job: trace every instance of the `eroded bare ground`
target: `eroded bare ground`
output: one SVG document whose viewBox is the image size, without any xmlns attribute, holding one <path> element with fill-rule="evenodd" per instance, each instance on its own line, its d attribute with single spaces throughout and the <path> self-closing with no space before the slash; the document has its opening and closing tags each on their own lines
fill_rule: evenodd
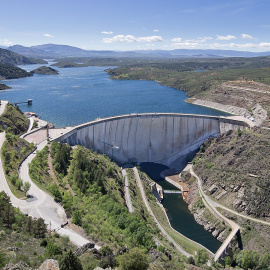
<svg viewBox="0 0 270 270">
<path fill-rule="evenodd" d="M 210 94 L 208 93 L 203 96 L 204 99 L 222 104 L 240 107 L 248 110 L 255 116 L 261 114 L 267 113 L 268 115 L 267 119 L 263 123 L 264 126 L 270 127 L 269 119 L 270 113 L 270 86 L 260 83 L 252 81 L 240 80 L 235 81 L 230 81 L 217 86 L 212 90 Z M 257 104 L 260 104 L 266 111 L 258 110 Z"/>
</svg>

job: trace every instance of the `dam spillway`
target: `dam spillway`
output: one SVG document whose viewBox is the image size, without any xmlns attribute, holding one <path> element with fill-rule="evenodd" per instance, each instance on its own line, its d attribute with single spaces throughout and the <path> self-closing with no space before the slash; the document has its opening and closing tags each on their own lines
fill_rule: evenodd
<svg viewBox="0 0 270 270">
<path fill-rule="evenodd" d="M 147 113 L 143 114 L 134 114 L 118 116 L 96 120 L 76 126 L 66 133 L 55 139 L 58 141 L 72 145 L 81 145 L 103 154 L 113 157 L 114 160 L 120 163 L 124 163 L 134 161 L 139 163 L 144 162 L 153 162 L 169 166 L 170 167 L 175 167 L 175 161 L 185 155 L 199 148 L 202 143 L 209 137 L 215 137 L 222 133 L 232 129 L 244 128 L 248 125 L 243 122 L 223 117 L 200 115 L 169 113 Z"/>
</svg>

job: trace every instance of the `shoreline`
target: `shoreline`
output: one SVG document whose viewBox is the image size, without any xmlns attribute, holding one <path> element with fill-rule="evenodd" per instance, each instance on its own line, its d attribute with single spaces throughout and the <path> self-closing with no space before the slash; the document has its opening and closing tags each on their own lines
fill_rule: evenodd
<svg viewBox="0 0 270 270">
<path fill-rule="evenodd" d="M 251 127 L 256 126 L 261 126 L 263 122 L 267 119 L 267 112 L 261 105 L 257 103 L 252 110 L 253 111 L 250 111 L 241 107 L 234 106 L 230 105 L 224 105 L 216 102 L 194 98 L 189 98 L 185 100 L 185 102 L 192 104 L 210 108 L 221 111 L 231 114 L 231 117 L 238 117 L 242 118 L 242 120 L 248 123 Z"/>
</svg>

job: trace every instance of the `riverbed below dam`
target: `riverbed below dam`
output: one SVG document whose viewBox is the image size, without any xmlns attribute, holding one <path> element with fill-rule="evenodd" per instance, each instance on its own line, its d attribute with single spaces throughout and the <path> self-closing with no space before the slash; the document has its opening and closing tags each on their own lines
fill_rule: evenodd
<svg viewBox="0 0 270 270">
<path fill-rule="evenodd" d="M 218 250 L 222 243 L 215 238 L 212 234 L 205 230 L 203 226 L 198 224 L 195 220 L 194 217 L 188 208 L 188 204 L 184 201 L 181 194 L 164 194 L 164 199 L 163 197 L 162 203 L 166 211 L 168 217 L 173 228 L 180 233 L 192 240 L 204 246 L 208 249 L 214 253 Z M 162 171 L 169 169 L 167 166 L 159 164 L 153 163 L 141 163 L 140 166 L 141 170 L 145 172 L 149 177 L 160 185 L 161 185 L 164 190 L 178 190 L 176 187 L 168 182 L 163 178 L 160 175 Z M 187 161 L 183 161 L 182 167 L 185 167 Z"/>
</svg>

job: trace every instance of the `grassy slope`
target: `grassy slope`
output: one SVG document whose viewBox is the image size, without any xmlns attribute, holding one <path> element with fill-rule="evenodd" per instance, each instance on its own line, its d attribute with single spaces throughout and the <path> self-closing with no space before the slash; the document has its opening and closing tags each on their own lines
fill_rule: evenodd
<svg viewBox="0 0 270 270">
<path fill-rule="evenodd" d="M 135 180 L 130 171 L 128 171 L 128 175 L 130 182 L 130 191 L 135 211 L 134 215 L 129 213 L 124 205 L 123 192 L 123 181 L 120 172 L 120 168 L 113 163 L 106 157 L 79 146 L 79 147 L 72 150 L 69 169 L 66 176 L 57 173 L 59 187 L 60 193 L 64 192 L 63 198 L 63 204 L 67 212 L 74 218 L 74 215 L 80 214 L 80 223 L 90 238 L 103 244 L 108 245 L 115 251 L 124 246 L 131 248 L 135 246 L 148 249 L 155 244 L 152 241 L 152 234 L 166 246 L 166 250 L 173 254 L 173 258 L 171 262 L 164 254 L 160 254 L 161 257 L 151 264 L 159 269 L 164 269 L 165 265 L 170 266 L 170 269 L 181 269 L 183 262 L 183 258 L 177 254 L 163 236 L 161 235 L 153 220 L 149 215 L 140 197 L 138 188 Z M 30 167 L 30 171 L 33 171 L 38 182 L 48 189 L 53 180 L 48 176 L 47 163 L 46 165 L 48 152 L 46 149 L 41 151 L 33 161 Z M 91 169 L 87 171 L 93 177 L 87 178 L 93 183 L 76 182 L 80 177 L 77 170 L 78 162 L 82 156 L 86 167 L 87 162 L 91 161 L 93 169 L 98 171 L 102 174 L 101 183 L 98 184 L 99 180 L 92 173 Z M 89 255 L 83 254 L 81 258 L 84 265 L 90 262 Z M 69 190 L 68 182 L 77 196 L 72 196 Z M 136 230 L 142 232 L 143 238 L 136 236 Z M 56 147 L 56 152 L 54 152 L 54 158 L 60 149 Z M 88 186 L 83 193 L 82 189 L 86 184 Z M 128 225 L 132 223 L 133 225 L 135 231 Z M 89 175 L 84 172 L 85 180 Z M 93 264 L 100 263 L 97 259 Z M 156 201 L 151 196 L 151 200 Z"/>
<path fill-rule="evenodd" d="M 7 104 L 5 112 L 0 116 L 0 131 L 8 131 L 8 132 L 16 135 L 20 135 L 27 131 L 30 122 L 29 121 L 20 110 L 13 105 L 11 104 Z"/>
</svg>

